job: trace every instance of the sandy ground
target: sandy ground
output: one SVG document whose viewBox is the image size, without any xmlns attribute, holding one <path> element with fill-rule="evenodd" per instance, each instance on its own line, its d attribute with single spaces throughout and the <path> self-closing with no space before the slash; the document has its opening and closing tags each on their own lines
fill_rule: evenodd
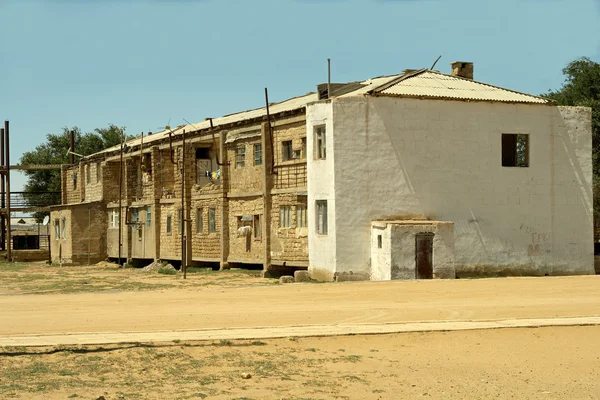
<svg viewBox="0 0 600 400">
<path fill-rule="evenodd" d="M 534 319 L 550 323 L 574 318 L 599 320 L 600 314 L 600 276 L 486 279 L 476 280 L 302 284 L 278 285 L 247 272 L 199 272 L 186 282 L 178 276 L 138 275 L 139 271 L 109 270 L 105 268 L 74 270 L 49 268 L 33 273 L 31 267 L 0 267 L 0 342 L 11 337 L 13 346 L 0 348 L 0 398 L 39 399 L 158 399 L 396 399 L 405 398 L 474 399 L 500 398 L 531 399 L 600 399 L 600 326 L 579 326 L 437 332 L 297 338 L 294 333 L 310 330 L 317 336 L 340 326 L 379 327 L 415 324 L 477 324 Z M 98 337 L 123 334 L 144 335 L 143 344 L 88 345 L 84 341 L 56 347 L 20 347 L 19 337 L 47 338 L 52 335 L 64 337 L 89 333 Z M 165 334 L 210 329 L 228 332 L 243 329 L 262 330 L 264 339 L 242 341 L 225 339 L 206 342 L 164 341 Z M 275 331 L 285 331 L 288 338 L 266 339 Z M 250 379 L 241 378 L 248 372 Z"/>
<path fill-rule="evenodd" d="M 596 399 L 600 397 L 600 327 L 553 327 L 536 329 L 512 329 L 338 337 L 273 339 L 261 341 L 223 341 L 196 343 L 175 343 L 154 347 L 81 347 L 62 349 L 7 349 L 0 357 L 0 399 L 96 399 L 102 395 L 106 400 L 123 399 L 426 399 Z M 243 379 L 241 374 L 251 374 L 251 379 Z"/>
<path fill-rule="evenodd" d="M 473 321 L 507 319 L 600 316 L 600 276 L 517 278 L 441 281 L 407 281 L 328 284 L 295 284 L 260 287 L 208 287 L 196 290 L 169 290 L 130 292 L 111 292 L 41 295 L 14 295 L 0 296 L 0 335 L 41 334 L 71 332 L 145 332 L 159 330 L 183 330 L 258 327 L 287 327 L 311 325 L 402 323 L 420 321 Z"/>
</svg>

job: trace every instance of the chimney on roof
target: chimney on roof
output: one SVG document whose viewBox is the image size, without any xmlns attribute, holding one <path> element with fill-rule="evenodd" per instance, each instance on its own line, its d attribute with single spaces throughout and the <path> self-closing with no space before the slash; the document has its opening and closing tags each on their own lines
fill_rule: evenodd
<svg viewBox="0 0 600 400">
<path fill-rule="evenodd" d="M 474 64 L 471 62 L 462 62 L 459 61 L 451 63 L 452 69 L 451 75 L 473 80 L 474 72 Z"/>
</svg>

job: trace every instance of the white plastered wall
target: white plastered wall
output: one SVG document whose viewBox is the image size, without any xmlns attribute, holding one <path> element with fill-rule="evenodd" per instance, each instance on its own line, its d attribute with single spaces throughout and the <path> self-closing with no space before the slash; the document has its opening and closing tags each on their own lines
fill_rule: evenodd
<svg viewBox="0 0 600 400">
<path fill-rule="evenodd" d="M 333 123 L 331 103 L 327 101 L 312 104 L 307 110 L 307 173 L 308 207 L 307 206 L 308 227 L 309 273 L 313 279 L 324 280 L 333 280 L 336 272 L 335 209 L 336 200 L 334 180 L 334 142 L 332 134 L 334 128 Z M 326 131 L 326 160 L 315 160 L 314 133 L 314 127 L 325 125 Z M 315 202 L 319 200 L 327 200 L 328 235 L 317 235 L 317 220 Z"/>
<path fill-rule="evenodd" d="M 527 275 L 585 274 L 593 273 L 591 126 L 591 114 L 589 108 L 563 108 L 541 105 L 406 99 L 383 97 L 358 97 L 333 100 L 333 141 L 327 144 L 335 147 L 335 226 L 330 225 L 330 236 L 335 236 L 335 246 L 327 250 L 335 252 L 335 270 L 336 274 L 370 275 L 370 225 L 373 220 L 415 217 L 454 222 L 456 275 L 522 274 Z M 501 166 L 501 133 L 530 134 L 530 166 L 526 168 L 510 168 Z M 309 175 L 309 188 L 317 177 Z"/>
</svg>

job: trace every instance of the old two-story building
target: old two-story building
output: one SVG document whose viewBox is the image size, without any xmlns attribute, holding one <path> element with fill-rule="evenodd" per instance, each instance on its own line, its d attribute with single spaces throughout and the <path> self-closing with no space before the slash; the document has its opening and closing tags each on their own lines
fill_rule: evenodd
<svg viewBox="0 0 600 400">
<path fill-rule="evenodd" d="M 209 265 L 224 268 L 238 264 L 267 266 L 266 270 L 308 268 L 308 243 L 305 105 L 318 99 L 317 94 L 312 93 L 264 108 L 243 112 L 142 136 L 126 143 L 86 157 L 78 165 L 62 167 L 62 204 L 53 208 L 51 218 L 55 227 L 52 243 L 53 261 L 62 264 L 96 262 L 106 258 L 143 264 L 159 259 L 179 264 L 184 251 L 187 265 Z"/>
<path fill-rule="evenodd" d="M 448 278 L 473 275 L 541 275 L 593 273 L 592 197 L 591 190 L 591 118 L 589 108 L 556 107 L 551 101 L 473 81 L 472 63 L 454 63 L 451 75 L 429 70 L 408 70 L 403 73 L 344 84 L 319 85 L 316 92 L 260 108 L 142 136 L 94 155 L 63 169 L 63 204 L 54 208 L 50 216 L 54 227 L 52 251 L 54 262 L 87 263 L 107 258 L 143 264 L 160 259 L 179 264 L 184 252 L 187 265 L 236 266 L 262 266 L 266 274 L 307 267 L 312 277 L 321 280 Z"/>
</svg>

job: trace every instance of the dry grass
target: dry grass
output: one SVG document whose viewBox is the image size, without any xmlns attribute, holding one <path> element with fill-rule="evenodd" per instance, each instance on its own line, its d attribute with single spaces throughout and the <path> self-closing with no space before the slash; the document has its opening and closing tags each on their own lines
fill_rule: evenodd
<svg viewBox="0 0 600 400">
<path fill-rule="evenodd" d="M 58 348 L 0 348 L 0 399 L 95 399 L 103 395 L 107 400 L 124 399 L 388 399 L 414 398 L 451 399 L 525 398 L 532 399 L 596 398 L 600 390 L 598 379 L 600 372 L 600 327 L 564 327 L 552 328 L 397 334 L 393 335 L 279 339 L 259 341 L 223 341 L 195 343 L 171 343 L 148 345 Z"/>
<path fill-rule="evenodd" d="M 181 272 L 170 275 L 155 273 L 150 273 L 137 269 L 110 268 L 93 266 L 63 267 L 48 265 L 44 263 L 0 263 L 0 294 L 40 294 L 115 291 L 131 291 L 177 289 L 191 289 L 215 286 L 236 286 L 269 285 L 276 284 L 278 280 L 261 278 L 260 271 L 236 269 L 224 271 L 218 271 L 190 268 L 186 280 L 183 280 Z"/>
</svg>

